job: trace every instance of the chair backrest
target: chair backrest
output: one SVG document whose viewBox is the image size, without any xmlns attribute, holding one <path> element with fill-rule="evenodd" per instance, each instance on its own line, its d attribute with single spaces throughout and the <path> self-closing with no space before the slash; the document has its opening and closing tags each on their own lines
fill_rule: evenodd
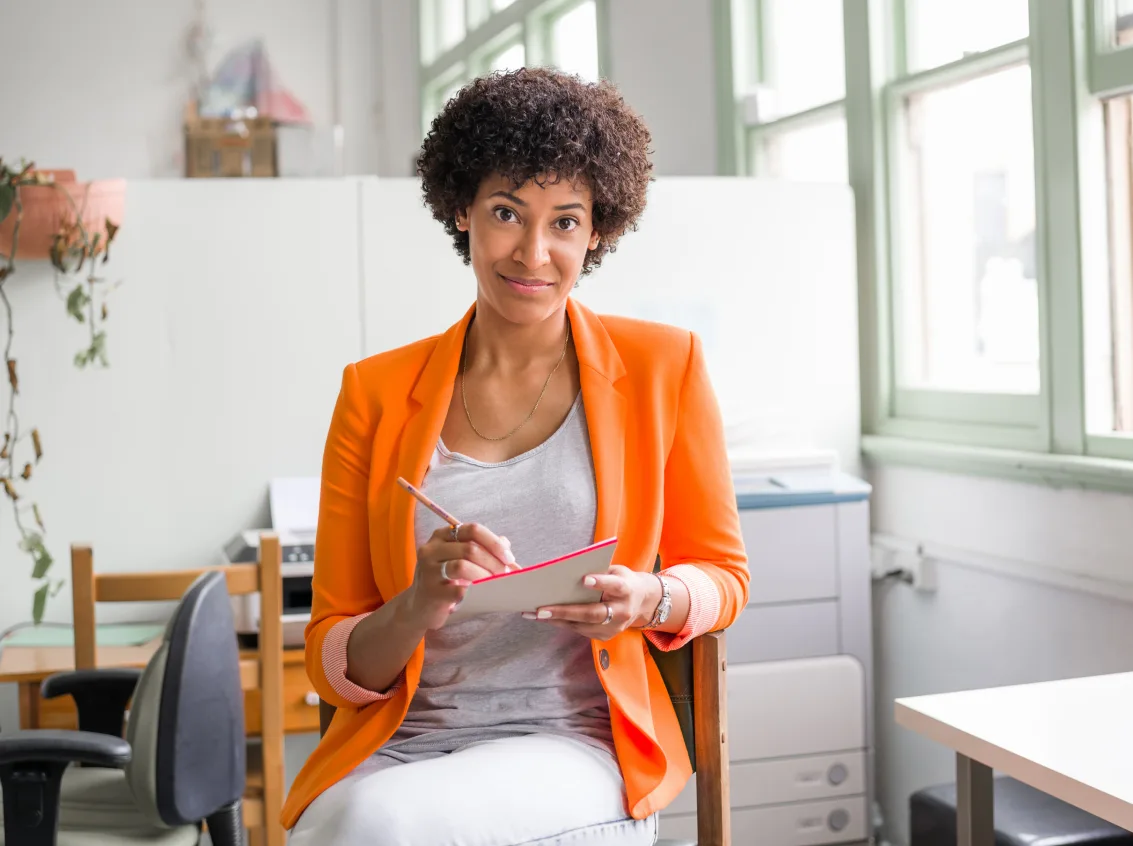
<svg viewBox="0 0 1133 846">
<path fill-rule="evenodd" d="M 235 564 L 189 570 L 95 573 L 90 545 L 76 544 L 71 547 L 75 662 L 77 670 L 96 667 L 96 603 L 108 602 L 179 600 L 202 574 L 216 573 L 227 588 L 227 597 L 260 592 L 260 615 L 257 647 L 253 655 L 238 656 L 239 680 L 242 691 L 259 691 L 252 699 L 259 712 L 263 778 L 262 818 L 274 825 L 281 811 L 284 783 L 282 579 L 282 551 L 277 534 L 265 531 L 260 538 L 258 562 Z M 233 628 L 231 635 L 235 645 L 236 636 Z"/>
<path fill-rule="evenodd" d="M 241 797 L 245 788 L 246 754 L 243 693 L 241 686 L 238 648 L 230 599 L 221 572 L 203 573 L 193 581 L 174 611 L 159 648 L 147 665 L 136 688 L 126 732 L 133 756 L 125 772 L 138 809 L 154 824 L 174 826 L 197 822 Z"/>
</svg>

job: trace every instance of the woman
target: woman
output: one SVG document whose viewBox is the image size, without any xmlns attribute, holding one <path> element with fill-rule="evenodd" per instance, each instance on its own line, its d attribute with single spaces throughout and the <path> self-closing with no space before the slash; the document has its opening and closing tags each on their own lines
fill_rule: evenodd
<svg viewBox="0 0 1133 846">
<path fill-rule="evenodd" d="M 476 275 L 476 300 L 463 319 L 443 334 L 348 365 L 330 426 L 323 467 L 312 615 L 306 634 L 307 671 L 321 697 L 338 708 L 334 720 L 292 787 L 282 815 L 294 846 L 331 843 L 468 844 L 568 843 L 651 844 L 656 836 L 656 813 L 674 798 L 690 776 L 690 764 L 667 692 L 645 644 L 674 649 L 701 633 L 729 625 L 747 602 L 748 574 L 718 411 L 697 337 L 676 328 L 592 313 L 569 297 L 579 278 L 598 265 L 643 210 L 651 171 L 648 130 L 608 83 L 589 84 L 551 70 L 523 70 L 476 80 L 458 94 L 434 121 L 418 161 L 426 201 Z M 589 584 L 599 602 L 539 609 L 536 615 L 489 615 L 445 624 L 471 580 L 555 557 L 608 537 L 618 537 L 612 568 Z M 401 475 L 466 523 L 453 531 L 395 483 Z M 658 553 L 664 570 L 651 572 Z"/>
</svg>

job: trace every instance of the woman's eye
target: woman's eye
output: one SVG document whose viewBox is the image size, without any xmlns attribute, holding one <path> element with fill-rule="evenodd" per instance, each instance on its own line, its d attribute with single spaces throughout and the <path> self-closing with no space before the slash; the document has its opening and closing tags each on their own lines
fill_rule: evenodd
<svg viewBox="0 0 1133 846">
<path fill-rule="evenodd" d="M 572 218 L 563 218 L 556 222 L 556 226 L 560 231 L 567 232 L 571 231 L 578 226 L 578 221 Z"/>
<path fill-rule="evenodd" d="M 516 218 L 515 214 L 512 210 L 505 207 L 501 207 L 494 210 L 494 213 L 498 220 L 505 223 L 513 222 Z"/>
</svg>

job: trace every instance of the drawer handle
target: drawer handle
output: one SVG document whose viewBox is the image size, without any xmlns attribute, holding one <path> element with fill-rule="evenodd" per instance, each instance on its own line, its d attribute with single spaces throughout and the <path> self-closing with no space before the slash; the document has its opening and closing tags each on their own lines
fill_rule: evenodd
<svg viewBox="0 0 1133 846">
<path fill-rule="evenodd" d="M 304 699 L 306 705 L 314 707 L 319 705 L 319 697 L 317 693 L 313 691 L 310 691 L 305 694 Z"/>
</svg>

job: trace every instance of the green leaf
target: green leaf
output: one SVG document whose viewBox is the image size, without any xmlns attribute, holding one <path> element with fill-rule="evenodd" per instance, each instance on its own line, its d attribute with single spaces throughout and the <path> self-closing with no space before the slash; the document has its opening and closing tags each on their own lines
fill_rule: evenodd
<svg viewBox="0 0 1133 846">
<path fill-rule="evenodd" d="M 44 543 L 42 535 L 32 531 L 19 542 L 19 547 L 32 556 L 34 564 L 32 576 L 36 580 L 44 578 L 54 562 Z"/>
<path fill-rule="evenodd" d="M 38 624 L 42 621 L 49 589 L 49 585 L 45 584 L 38 589 L 34 595 L 33 604 L 33 623 Z"/>
<path fill-rule="evenodd" d="M 0 222 L 2 222 L 8 215 L 14 203 L 15 197 L 15 188 L 9 183 L 0 184 Z"/>
<path fill-rule="evenodd" d="M 104 331 L 95 332 L 91 348 L 92 360 L 96 356 L 103 367 L 108 367 L 109 365 L 106 349 L 106 335 Z"/>
<path fill-rule="evenodd" d="M 86 293 L 84 285 L 80 283 L 69 294 L 66 301 L 66 307 L 67 313 L 81 323 L 85 322 L 85 315 L 84 310 L 90 302 L 90 296 Z"/>
</svg>

